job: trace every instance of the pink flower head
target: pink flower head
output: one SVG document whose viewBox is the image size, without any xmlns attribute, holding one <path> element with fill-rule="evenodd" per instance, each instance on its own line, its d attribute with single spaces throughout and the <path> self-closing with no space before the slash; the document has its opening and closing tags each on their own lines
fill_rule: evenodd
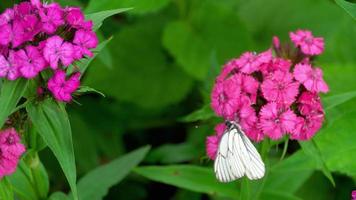
<svg viewBox="0 0 356 200">
<path fill-rule="evenodd" d="M 66 79 L 66 75 L 65 71 L 57 70 L 54 75 L 48 82 L 48 88 L 52 93 L 54 96 L 58 101 L 69 102 L 72 100 L 72 93 L 76 91 L 80 85 L 80 78 L 81 74 L 80 73 L 76 73 L 71 76 L 67 81 Z"/>
<path fill-rule="evenodd" d="M 239 99 L 240 95 L 241 89 L 235 79 L 230 78 L 221 82 L 216 82 L 212 92 L 211 99 L 211 106 L 218 116 L 221 116 L 229 118 L 233 118 L 233 116 L 236 111 L 237 110 L 240 103 Z"/>
<path fill-rule="evenodd" d="M 24 49 L 26 50 L 21 49 L 15 53 L 15 64 L 19 70 L 23 77 L 28 78 L 28 79 L 33 78 L 38 75 L 38 73 L 44 69 L 46 64 L 45 60 L 44 59 L 41 54 L 36 47 L 32 46 L 28 46 Z"/>
<path fill-rule="evenodd" d="M 281 71 L 285 72 L 289 72 L 290 68 L 292 64 L 290 60 L 282 59 L 284 58 L 273 58 L 271 62 L 261 65 L 261 72 L 262 72 L 264 76 L 268 77 L 274 72 L 278 70 Z"/>
<path fill-rule="evenodd" d="M 36 34 L 37 35 L 42 29 L 42 24 L 38 17 L 35 15 L 30 14 L 32 15 L 26 15 L 22 18 L 18 19 L 15 20 L 13 24 L 13 34 L 14 34 L 12 43 L 14 47 L 17 47 L 26 41 L 32 41 Z"/>
<path fill-rule="evenodd" d="M 265 136 L 263 132 L 258 128 L 258 124 L 257 123 L 244 129 L 245 133 L 247 136 L 248 137 L 252 140 L 256 142 L 259 142 L 263 140 Z"/>
<path fill-rule="evenodd" d="M 293 80 L 293 77 L 291 73 L 287 72 L 279 71 L 277 71 L 272 74 L 270 78 L 264 80 L 261 86 L 263 95 L 268 101 L 272 101 L 283 104 L 290 105 L 295 99 L 298 93 L 299 84 Z"/>
<path fill-rule="evenodd" d="M 356 190 L 353 190 L 352 193 L 352 200 L 356 200 Z"/>
<path fill-rule="evenodd" d="M 323 110 L 320 98 L 316 93 L 308 92 L 303 92 L 299 98 L 298 101 L 299 105 L 298 108 L 301 114 L 304 115 L 312 115 L 316 113 L 323 113 Z"/>
<path fill-rule="evenodd" d="M 277 140 L 275 139 L 280 139 L 284 134 L 288 132 L 292 132 L 294 130 L 297 116 L 288 108 L 286 109 L 274 102 L 270 103 L 266 104 L 268 105 L 263 106 L 260 112 L 260 119 L 259 126 L 264 133 L 266 135 L 272 139 Z"/>
<path fill-rule="evenodd" d="M 221 124 L 216 125 L 215 130 L 215 135 L 208 136 L 206 139 L 206 153 L 210 159 L 215 160 L 220 140 L 226 128 L 225 124 L 223 123 L 219 123 Z"/>
<path fill-rule="evenodd" d="M 48 5 L 44 8 L 39 10 L 39 14 L 42 22 L 43 24 L 43 29 L 46 33 L 51 34 L 55 32 L 59 26 L 63 25 L 65 23 L 64 18 L 64 13 L 61 7 L 56 3 L 53 3 Z"/>
<path fill-rule="evenodd" d="M 324 50 L 324 39 L 320 37 L 315 37 L 313 36 L 311 31 L 305 30 L 298 30 L 295 32 L 290 32 L 290 38 L 295 45 L 295 46 L 300 47 L 302 52 L 307 55 L 317 55 L 321 54 Z"/>
<path fill-rule="evenodd" d="M 291 133 L 291 139 L 302 140 L 308 140 L 313 137 L 316 133 L 322 126 L 323 121 L 324 119 L 324 115 L 322 114 L 318 114 L 320 115 L 307 116 L 306 118 L 300 117 L 297 118 L 294 131 L 289 132 Z"/>
<path fill-rule="evenodd" d="M 72 7 L 66 9 L 66 20 L 68 24 L 75 28 L 80 29 L 92 29 L 92 25 L 93 25 L 91 21 L 85 21 L 85 17 L 83 13 L 80 8 Z"/>
<path fill-rule="evenodd" d="M 222 70 L 219 76 L 218 76 L 216 80 L 219 81 L 223 81 L 229 77 L 234 74 L 234 69 L 235 70 L 236 70 L 235 72 L 237 72 L 238 67 L 237 69 L 236 61 L 239 59 L 234 59 L 230 61 L 224 65 Z"/>
<path fill-rule="evenodd" d="M 73 61 L 74 60 L 73 55 L 73 46 L 69 43 L 64 41 L 61 37 L 57 36 L 51 36 L 53 37 L 47 39 L 46 44 L 43 50 L 44 57 L 45 59 L 50 65 L 52 69 L 56 69 L 58 68 L 59 60 L 65 66 L 69 66 Z"/>
<path fill-rule="evenodd" d="M 22 154 L 26 151 L 26 149 L 24 145 L 20 143 L 20 138 L 18 134 L 14 128 L 11 128 L 0 132 L 0 179 L 4 176 L 9 175 L 15 172 L 17 166 L 20 158 Z"/>
<path fill-rule="evenodd" d="M 32 0 L 30 1 L 32 5 L 38 8 L 40 8 L 42 5 L 41 0 Z"/>
<path fill-rule="evenodd" d="M 10 80 L 15 80 L 20 77 L 20 73 L 17 67 L 14 63 L 14 52 L 10 50 L 8 58 L 4 58 L 6 57 L 2 55 L 0 55 L 0 77 L 2 78 L 6 78 Z"/>
<path fill-rule="evenodd" d="M 0 44 L 3 45 L 8 45 L 12 40 L 13 35 L 12 30 L 12 28 L 10 24 L 4 24 L 0 26 Z"/>
<path fill-rule="evenodd" d="M 4 25 L 5 24 L 9 23 L 13 20 L 14 16 L 14 10 L 10 8 L 8 8 L 1 14 L 0 15 L 0 26 Z"/>
<path fill-rule="evenodd" d="M 322 69 L 318 68 L 313 69 L 311 65 L 309 64 L 297 64 L 294 69 L 294 75 L 295 79 L 304 85 L 306 89 L 312 92 L 323 92 L 325 93 L 329 91 L 328 85 L 326 83 L 323 79 Z"/>
<path fill-rule="evenodd" d="M 239 59 L 235 61 L 237 65 L 241 72 L 248 74 L 250 74 L 258 70 L 262 64 L 269 63 L 272 58 L 272 54 L 271 50 L 267 50 L 269 51 L 263 52 L 260 54 L 256 54 L 251 52 L 247 52 L 243 54 L 242 55 Z"/>
<path fill-rule="evenodd" d="M 76 59 L 80 59 L 84 55 L 91 57 L 93 56 L 93 53 L 88 49 L 96 48 L 96 47 L 98 44 L 98 39 L 95 33 L 91 31 L 83 30 L 78 30 L 77 32 L 76 30 L 75 36 L 73 42 L 78 48 L 78 50 L 74 52 L 80 54 L 76 56 L 75 55 Z"/>
</svg>

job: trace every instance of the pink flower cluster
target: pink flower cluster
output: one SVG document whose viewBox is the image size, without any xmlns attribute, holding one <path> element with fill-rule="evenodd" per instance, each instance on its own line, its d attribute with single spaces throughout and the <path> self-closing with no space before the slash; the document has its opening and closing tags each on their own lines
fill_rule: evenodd
<svg viewBox="0 0 356 200">
<path fill-rule="evenodd" d="M 241 125 L 244 131 L 249 138 L 257 142 L 263 140 L 266 136 L 276 141 L 288 133 L 291 139 L 302 140 L 308 140 L 321 128 L 324 117 L 324 113 L 319 94 L 321 92 L 326 93 L 329 89 L 323 78 L 322 70 L 314 66 L 311 61 L 314 56 L 321 54 L 324 48 L 324 43 L 322 38 L 315 38 L 310 31 L 304 30 L 300 30 L 289 34 L 295 48 L 291 48 L 291 45 L 282 45 L 277 37 L 273 37 L 273 48 L 259 54 L 251 52 L 243 53 L 239 58 L 233 59 L 224 66 L 221 73 L 217 78 L 211 94 L 211 106 L 217 115 L 227 120 L 235 121 Z M 216 135 L 207 137 L 207 154 L 211 159 L 215 158 L 216 149 L 223 130 L 223 125 L 219 124 L 216 129 Z"/>
<path fill-rule="evenodd" d="M 6 78 L 10 80 L 15 80 L 22 77 L 28 79 L 34 78 L 42 71 L 48 68 L 52 69 L 56 73 L 63 74 L 65 69 L 70 65 L 86 56 L 93 56 L 91 49 L 96 48 L 98 41 L 96 34 L 92 31 L 93 25 L 92 21 L 85 21 L 85 17 L 80 8 L 72 7 L 62 8 L 58 3 L 43 4 L 38 0 L 31 0 L 31 2 L 23 2 L 15 6 L 4 11 L 0 16 L 0 78 Z M 57 100 L 67 102 L 71 100 L 70 94 L 78 88 L 79 84 L 79 79 L 77 74 L 67 82 L 59 81 L 55 81 L 57 75 L 53 76 L 49 89 Z M 62 90 L 63 84 L 71 88 Z M 57 83 L 57 87 L 52 85 Z"/>
<path fill-rule="evenodd" d="M 26 150 L 24 145 L 20 143 L 20 138 L 18 134 L 14 128 L 11 128 L 0 132 L 0 179 L 4 176 L 10 175 L 10 174 L 14 173 L 18 164 L 19 160 L 21 156 Z"/>
</svg>

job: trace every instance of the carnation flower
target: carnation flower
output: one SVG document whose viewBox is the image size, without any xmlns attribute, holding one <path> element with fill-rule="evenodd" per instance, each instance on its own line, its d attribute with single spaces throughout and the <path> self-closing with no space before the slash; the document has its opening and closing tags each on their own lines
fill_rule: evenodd
<svg viewBox="0 0 356 200">
<path fill-rule="evenodd" d="M 15 53 L 15 64 L 22 75 L 23 77 L 28 78 L 34 78 L 41 71 L 45 68 L 46 63 L 42 55 L 35 46 L 28 46 L 24 49 L 26 50 L 21 49 Z"/>
<path fill-rule="evenodd" d="M 14 63 L 14 52 L 12 51 L 10 51 L 7 59 L 2 55 L 0 55 L 0 77 L 2 78 L 6 78 L 10 80 L 16 80 L 19 76 L 20 78 L 20 73 L 17 67 Z"/>
<path fill-rule="evenodd" d="M 296 32 L 292 32 L 290 33 L 290 37 L 293 43 L 298 47 L 300 47 L 302 52 L 307 55 L 317 55 L 321 54 L 324 50 L 324 39 L 319 37 L 314 37 L 311 32 L 312 31 L 302 30 L 297 30 Z"/>
<path fill-rule="evenodd" d="M 320 115 L 314 115 L 306 116 L 305 118 L 301 117 L 298 117 L 297 121 L 296 119 L 296 124 L 295 128 L 291 133 L 291 139 L 302 140 L 308 140 L 312 138 L 321 127 L 324 119 L 324 115 L 322 114 L 318 114 Z"/>
<path fill-rule="evenodd" d="M 294 131 L 297 116 L 289 109 L 287 109 L 280 105 L 274 102 L 271 103 L 269 103 L 262 108 L 260 112 L 260 119 L 259 126 L 264 133 L 266 135 L 273 139 L 280 139 L 285 133 Z"/>
<path fill-rule="evenodd" d="M 57 69 L 59 64 L 59 60 L 65 66 L 66 66 L 70 65 L 73 61 L 74 60 L 73 55 L 74 55 L 73 46 L 69 43 L 64 41 L 61 37 L 57 36 L 50 37 L 52 38 L 47 39 L 46 44 L 43 51 L 44 53 L 44 57 L 46 60 L 50 65 L 52 69 Z"/>
<path fill-rule="evenodd" d="M 12 40 L 13 35 L 12 30 L 12 29 L 11 25 L 6 23 L 7 24 L 0 25 L 0 43 L 1 45 L 5 45 L 5 46 L 9 44 Z"/>
<path fill-rule="evenodd" d="M 213 160 L 215 160 L 217 151 L 218 150 L 219 142 L 224 132 L 226 127 L 224 123 L 219 123 L 221 124 L 216 125 L 215 130 L 215 135 L 208 136 L 206 139 L 206 152 L 209 158 Z"/>
<path fill-rule="evenodd" d="M 4 176 L 10 175 L 10 174 L 14 173 L 18 164 L 19 160 L 21 156 L 26 150 L 24 145 L 20 143 L 20 138 L 18 134 L 14 128 L 11 128 L 0 132 L 0 179 Z"/>
<path fill-rule="evenodd" d="M 52 93 L 57 100 L 59 101 L 70 102 L 72 99 L 72 93 L 76 91 L 78 88 L 80 84 L 80 73 L 73 74 L 67 81 L 66 78 L 66 74 L 65 72 L 61 70 L 57 70 L 54 75 L 48 82 L 48 88 Z"/>
<path fill-rule="evenodd" d="M 324 82 L 322 75 L 323 77 L 322 70 L 319 68 L 315 68 L 314 70 L 310 64 L 301 64 L 301 63 L 296 65 L 294 71 L 294 75 L 295 79 L 304 85 L 306 89 L 312 92 L 322 92 L 326 93 L 329 90 L 328 86 L 325 81 Z"/>
<path fill-rule="evenodd" d="M 93 55 L 93 54 L 89 49 L 95 48 L 98 44 L 98 39 L 95 33 L 91 31 L 83 30 L 78 30 L 75 35 L 73 42 L 76 46 L 75 45 L 76 51 L 76 59 L 78 59 L 82 58 L 83 55 L 86 55 L 92 57 Z"/>
<path fill-rule="evenodd" d="M 43 31 L 49 34 L 53 34 L 57 29 L 59 27 L 64 24 L 64 13 L 60 6 L 56 3 L 52 3 L 45 7 L 41 9 L 40 8 L 39 14 L 41 19 Z"/>
<path fill-rule="evenodd" d="M 241 72 L 248 74 L 250 74 L 253 72 L 257 71 L 262 64 L 270 62 L 270 61 L 272 58 L 272 54 L 270 50 L 267 51 L 260 54 L 253 53 L 251 52 L 247 52 L 243 54 L 242 55 L 239 59 L 235 61 L 237 65 Z"/>
<path fill-rule="evenodd" d="M 217 114 L 217 115 L 229 118 L 233 117 L 233 115 L 236 111 L 238 107 L 240 104 L 239 98 L 241 89 L 235 79 L 229 78 L 231 79 L 226 80 L 223 82 L 218 82 L 216 83 L 212 93 L 212 100 L 211 105 L 213 109 Z"/>
<path fill-rule="evenodd" d="M 299 84 L 293 80 L 293 76 L 289 72 L 285 72 L 277 70 L 270 77 L 263 81 L 262 85 L 261 86 L 263 94 L 263 95 L 267 100 L 290 105 L 295 99 L 298 93 Z"/>
</svg>

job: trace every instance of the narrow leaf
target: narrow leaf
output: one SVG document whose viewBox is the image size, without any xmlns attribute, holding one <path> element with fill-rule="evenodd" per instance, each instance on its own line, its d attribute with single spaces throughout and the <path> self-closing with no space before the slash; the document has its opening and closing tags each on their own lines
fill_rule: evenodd
<svg viewBox="0 0 356 200">
<path fill-rule="evenodd" d="M 313 139 L 309 140 L 311 141 L 307 141 L 299 142 L 299 143 L 306 155 L 313 157 L 321 169 L 324 175 L 327 177 L 334 187 L 335 187 L 335 182 L 332 176 L 331 172 L 328 168 L 323 158 L 320 150 L 317 145 Z"/>
<path fill-rule="evenodd" d="M 3 126 L 7 118 L 12 112 L 15 108 L 19 101 L 23 95 L 26 89 L 28 82 L 26 79 L 19 79 L 15 81 L 4 80 L 4 81 L 1 88 L 0 99 L 0 128 Z"/>
<path fill-rule="evenodd" d="M 121 181 L 124 177 L 128 175 L 132 169 L 140 163 L 148 152 L 150 148 L 149 146 L 146 146 L 116 159 L 108 164 L 99 167 L 90 172 L 85 176 L 78 182 L 78 192 L 80 200 L 100 200 L 104 198 L 110 188 L 111 187 Z"/>
<path fill-rule="evenodd" d="M 185 122 L 194 122 L 200 120 L 206 120 L 211 118 L 215 116 L 215 115 L 210 106 L 211 105 L 206 105 L 200 109 L 195 111 L 180 119 L 180 121 Z"/>
<path fill-rule="evenodd" d="M 61 192 L 56 192 L 54 193 L 50 196 L 48 200 L 70 200 L 70 198 L 65 194 Z"/>
<path fill-rule="evenodd" d="M 86 15 L 86 19 L 91 20 L 92 20 L 94 25 L 93 29 L 94 31 L 98 30 L 101 26 L 104 20 L 109 17 L 132 9 L 133 8 L 123 8 L 119 9 L 107 10 L 90 14 Z"/>
<path fill-rule="evenodd" d="M 350 15 L 356 20 L 356 4 L 348 2 L 344 0 L 335 0 L 338 5 L 342 8 Z"/>
<path fill-rule="evenodd" d="M 356 97 L 356 91 L 350 91 L 352 92 L 348 92 L 323 98 L 323 103 L 326 111 L 327 111 L 333 108 L 350 100 Z"/>
<path fill-rule="evenodd" d="M 206 193 L 212 195 L 216 195 L 234 198 L 235 200 L 239 194 L 238 186 L 234 183 L 224 184 L 218 182 L 214 176 L 212 168 L 207 168 L 190 165 L 171 165 L 169 166 L 156 166 L 140 167 L 135 169 L 135 172 L 149 179 L 192 191 Z"/>
<path fill-rule="evenodd" d="M 63 106 L 59 105 L 51 99 L 47 99 L 42 102 L 35 102 L 27 105 L 27 111 L 36 129 L 43 139 L 48 145 L 51 150 L 54 154 L 59 162 L 68 181 L 72 191 L 74 195 L 74 199 L 77 200 L 76 175 L 76 171 L 74 153 L 72 141 L 72 134 L 70 125 L 67 114 Z"/>
<path fill-rule="evenodd" d="M 74 93 L 77 94 L 82 95 L 80 94 L 95 93 L 101 95 L 103 97 L 105 97 L 105 94 L 95 89 L 88 86 L 80 86 L 78 90 Z"/>
</svg>

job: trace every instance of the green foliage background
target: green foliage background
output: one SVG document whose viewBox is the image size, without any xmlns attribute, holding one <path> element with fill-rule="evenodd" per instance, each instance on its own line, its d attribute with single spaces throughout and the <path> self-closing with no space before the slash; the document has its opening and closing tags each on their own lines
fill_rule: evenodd
<svg viewBox="0 0 356 200">
<path fill-rule="evenodd" d="M 108 18 L 98 32 L 102 41 L 112 38 L 90 65 L 83 80 L 83 84 L 102 92 L 105 98 L 95 93 L 77 98 L 78 103 L 72 103 L 66 107 L 71 124 L 78 180 L 77 186 L 80 199 L 169 199 L 313 199 L 350 199 L 351 191 L 355 189 L 356 171 L 356 97 L 356 40 L 356 21 L 332 0 L 218 0 L 60 0 L 61 5 L 74 5 L 84 7 L 87 14 L 108 10 L 133 7 L 129 11 Z M 283 40 L 288 40 L 288 33 L 299 28 L 312 30 L 315 35 L 325 37 L 326 52 L 315 61 L 324 71 L 324 76 L 330 87 L 330 93 L 322 96 L 327 118 L 323 128 L 312 141 L 302 143 L 290 142 L 285 160 L 280 161 L 283 144 L 274 143 L 268 153 L 267 176 L 261 181 L 249 182 L 244 179 L 230 184 L 220 184 L 215 180 L 210 161 L 205 158 L 205 137 L 213 133 L 213 127 L 218 122 L 209 107 L 209 92 L 221 65 L 245 51 L 261 51 L 270 47 L 272 37 L 276 35 Z M 50 189 L 44 184 L 45 189 L 52 193 L 51 200 L 72 199 L 71 194 L 65 195 L 57 191 L 68 193 L 69 188 L 64 175 L 50 150 L 46 148 L 38 154 L 48 172 Z M 128 152 L 145 145 L 151 145 L 151 149 L 144 159 L 147 147 L 121 157 Z M 1 9 L 12 6 L 12 2 L 3 0 L 0 4 Z M 140 167 L 134 167 L 142 160 Z"/>
</svg>

